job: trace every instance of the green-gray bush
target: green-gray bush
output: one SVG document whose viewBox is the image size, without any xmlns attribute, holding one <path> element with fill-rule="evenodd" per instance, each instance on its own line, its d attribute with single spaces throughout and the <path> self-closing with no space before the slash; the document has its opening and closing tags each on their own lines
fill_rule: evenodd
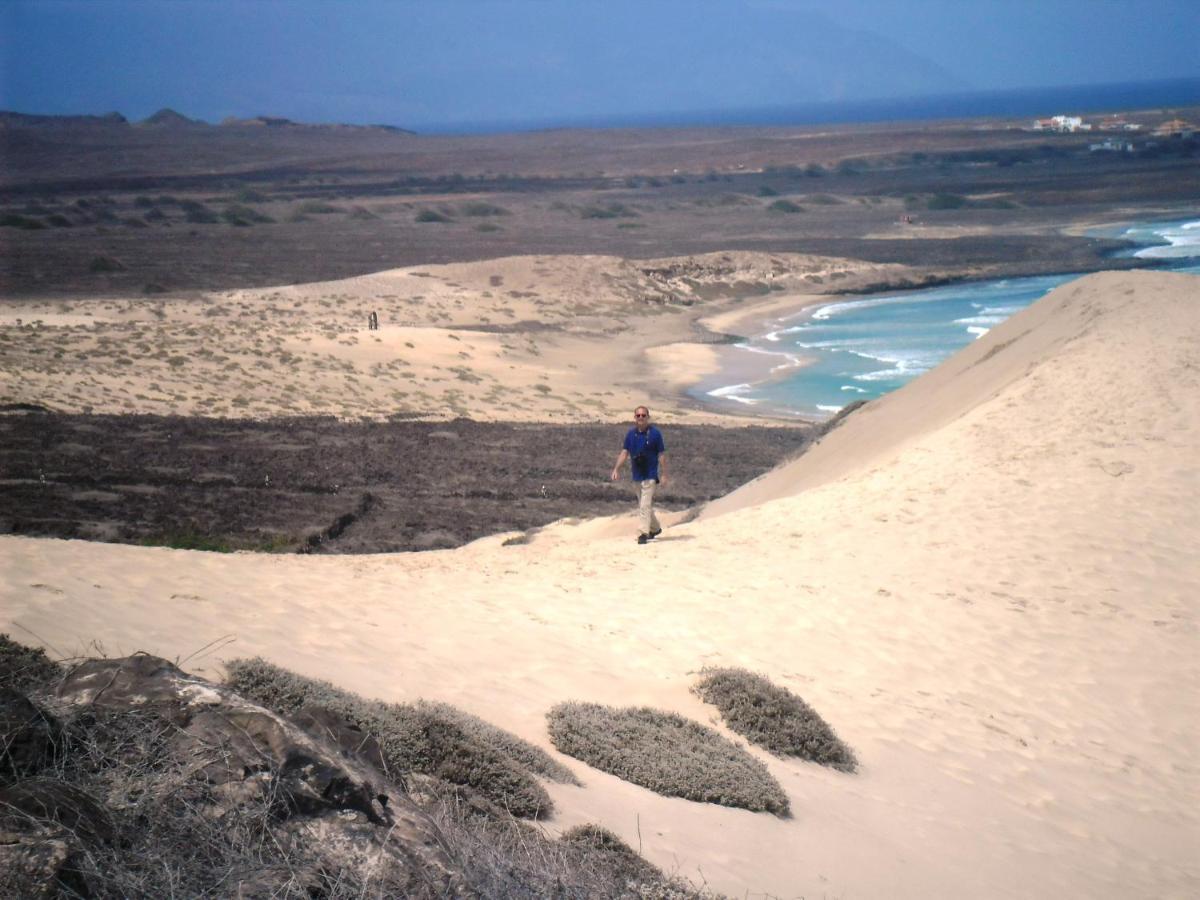
<svg viewBox="0 0 1200 900">
<path fill-rule="evenodd" d="M 854 753 L 803 699 L 762 676 L 741 668 L 705 668 L 693 690 L 701 699 L 717 707 L 729 728 L 752 742 L 778 755 L 797 757 L 851 773 L 858 766 Z"/>
<path fill-rule="evenodd" d="M 96 273 L 104 273 L 121 271 L 125 270 L 125 266 L 118 260 L 111 257 L 103 256 L 96 256 L 89 262 L 89 271 Z"/>
<path fill-rule="evenodd" d="M 605 219 L 627 217 L 638 217 L 639 213 L 627 205 L 617 202 L 614 202 L 602 205 L 593 205 L 585 207 L 580 210 L 580 216 L 584 219 Z"/>
<path fill-rule="evenodd" d="M 184 211 L 186 220 L 190 223 L 203 224 L 216 224 L 219 220 L 218 215 L 203 203 L 198 201 L 186 200 L 180 203 L 181 209 Z"/>
<path fill-rule="evenodd" d="M 939 193 L 930 198 L 927 203 L 928 210 L 944 210 L 961 208 L 967 205 L 967 199 L 960 195 L 945 193 Z"/>
<path fill-rule="evenodd" d="M 502 207 L 491 203 L 480 201 L 476 201 L 463 204 L 460 208 L 463 215 L 474 217 L 501 216 L 505 216 L 510 215 L 510 211 Z"/>
<path fill-rule="evenodd" d="M 297 211 L 301 214 L 310 214 L 323 215 L 340 213 L 345 211 L 340 207 L 323 201 L 315 200 L 302 202 Z"/>
<path fill-rule="evenodd" d="M 275 222 L 272 218 L 248 206 L 240 204 L 233 204 L 226 207 L 222 213 L 222 218 L 229 224 L 244 227 L 257 223 L 270 223 Z"/>
<path fill-rule="evenodd" d="M 228 685 L 248 698 L 286 716 L 308 705 L 323 705 L 348 719 L 378 740 L 389 768 L 401 775 L 409 770 L 432 775 L 454 784 L 470 787 L 519 817 L 537 817 L 551 811 L 551 799 L 531 772 L 560 781 L 574 781 L 574 776 L 539 749 L 459 710 L 448 715 L 445 705 L 428 703 L 402 704 L 368 700 L 323 681 L 306 678 L 256 658 L 228 663 Z"/>
<path fill-rule="evenodd" d="M 767 206 L 768 210 L 773 212 L 786 213 L 790 214 L 804 212 L 803 207 L 787 199 L 778 199 Z"/>
<path fill-rule="evenodd" d="M 611 831 L 596 824 L 587 823 L 575 826 L 563 832 L 558 840 L 564 844 L 581 848 L 603 859 L 607 870 L 621 879 L 633 883 L 654 882 L 662 876 L 659 870 L 643 858 L 631 847 Z"/>
<path fill-rule="evenodd" d="M 8 634 L 0 633 L 0 687 L 6 687 L 23 692 L 27 692 L 47 685 L 57 680 L 61 674 L 61 667 L 50 659 L 43 649 L 28 647 L 12 640 Z"/>
<path fill-rule="evenodd" d="M 789 816 L 789 803 L 783 789 L 761 762 L 711 729 L 668 711 L 645 708 L 618 708 L 589 703 L 567 702 L 554 707 L 547 715 L 551 740 L 560 751 L 584 761 L 596 768 L 664 795 Z"/>
<path fill-rule="evenodd" d="M 419 223 L 447 223 L 453 221 L 451 217 L 436 210 L 426 208 L 419 211 L 415 217 L 415 221 Z"/>
<path fill-rule="evenodd" d="M 0 216 L 0 227 L 11 227 L 26 230 L 37 230 L 45 228 L 45 224 L 41 220 L 18 214 L 11 213 Z"/>
</svg>

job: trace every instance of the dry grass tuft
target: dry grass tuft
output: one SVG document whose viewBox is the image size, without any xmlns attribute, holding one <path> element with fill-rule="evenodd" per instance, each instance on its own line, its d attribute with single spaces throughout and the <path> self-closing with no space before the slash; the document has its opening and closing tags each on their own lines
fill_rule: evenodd
<svg viewBox="0 0 1200 900">
<path fill-rule="evenodd" d="M 705 668 L 693 690 L 701 699 L 716 706 L 728 727 L 748 740 L 778 755 L 796 757 L 848 772 L 856 771 L 857 763 L 854 753 L 804 700 L 784 688 L 778 687 L 762 676 L 741 668 Z"/>
<path fill-rule="evenodd" d="M 287 717 L 308 706 L 323 706 L 341 715 L 378 740 L 388 766 L 395 776 L 416 771 L 479 791 L 484 797 L 517 816 L 531 819 L 550 813 L 553 804 L 533 773 L 569 783 L 575 781 L 574 776 L 542 750 L 468 714 L 437 703 L 399 704 L 368 700 L 323 681 L 305 678 L 257 658 L 229 662 L 227 684 L 245 697 Z"/>
<path fill-rule="evenodd" d="M 62 673 L 61 667 L 50 659 L 43 649 L 28 647 L 12 640 L 8 634 L 0 633 L 0 686 L 23 692 L 28 692 L 45 687 L 58 680 Z"/>
<path fill-rule="evenodd" d="M 664 795 L 772 813 L 782 817 L 790 815 L 788 797 L 763 763 L 713 730 L 671 712 L 646 708 L 616 708 L 595 704 L 570 702 L 557 705 L 547 714 L 551 740 L 559 750 L 580 759 L 601 770 Z"/>
</svg>

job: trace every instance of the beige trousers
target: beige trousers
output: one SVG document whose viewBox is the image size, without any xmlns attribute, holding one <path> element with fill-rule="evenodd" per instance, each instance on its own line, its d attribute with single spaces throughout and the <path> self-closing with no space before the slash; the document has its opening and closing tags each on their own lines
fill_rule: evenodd
<svg viewBox="0 0 1200 900">
<path fill-rule="evenodd" d="M 660 531 L 661 527 L 653 509 L 653 500 L 658 483 L 651 478 L 640 482 L 635 482 L 638 492 L 638 503 L 640 526 L 640 530 L 642 534 Z"/>
</svg>

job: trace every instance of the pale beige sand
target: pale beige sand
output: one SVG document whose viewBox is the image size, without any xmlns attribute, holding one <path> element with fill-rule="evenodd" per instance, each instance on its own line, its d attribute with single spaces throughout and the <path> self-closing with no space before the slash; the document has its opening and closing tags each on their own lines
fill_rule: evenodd
<svg viewBox="0 0 1200 900">
<path fill-rule="evenodd" d="M 914 274 L 905 267 L 805 255 L 734 252 L 636 262 L 607 256 L 538 256 L 400 269 L 333 282 L 206 294 L 194 297 L 123 297 L 84 301 L 6 301 L 0 313 L 0 403 L 37 403 L 62 412 L 182 414 L 243 418 L 312 414 L 381 419 L 392 416 L 512 421 L 590 421 L 624 419 L 635 405 L 648 402 L 664 422 L 719 421 L 724 417 L 697 409 L 680 394 L 687 382 L 714 366 L 712 351 L 696 344 L 701 314 L 743 310 L 825 284 L 845 289 Z M 378 312 L 381 329 L 367 330 L 369 312 Z M 660 354 L 654 347 L 686 343 Z"/>
<path fill-rule="evenodd" d="M 759 754 L 787 789 L 796 817 L 788 820 L 657 796 L 569 760 L 585 787 L 551 786 L 559 810 L 551 829 L 597 820 L 641 848 L 652 861 L 736 896 L 823 897 L 1192 897 L 1200 893 L 1198 735 L 1200 716 L 1200 562 L 1200 278 L 1136 272 L 1096 274 L 1062 287 L 915 383 L 850 418 L 808 456 L 759 480 L 646 548 L 634 546 L 630 518 L 552 526 L 531 544 L 505 547 L 498 536 L 455 550 L 412 555 L 328 558 L 229 556 L 51 540 L 0 538 L 0 627 L 25 638 L 33 632 L 64 653 L 150 651 L 183 659 L 191 670 L 216 676 L 225 657 L 256 654 L 377 698 L 447 700 L 547 747 L 544 710 L 564 699 L 662 706 L 705 721 L 715 714 L 687 691 L 701 665 L 719 663 L 756 669 L 805 697 L 857 751 L 863 768 L 853 776 Z"/>
</svg>

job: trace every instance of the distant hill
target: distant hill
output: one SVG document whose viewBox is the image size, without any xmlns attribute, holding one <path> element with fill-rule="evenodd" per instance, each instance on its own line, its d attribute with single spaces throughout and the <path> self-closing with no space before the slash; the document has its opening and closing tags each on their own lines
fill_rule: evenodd
<svg viewBox="0 0 1200 900">
<path fill-rule="evenodd" d="M 116 111 L 101 115 L 39 115 L 0 110 L 0 127 L 62 127 L 128 125 L 126 117 Z"/>
<path fill-rule="evenodd" d="M 125 127 L 169 129 L 184 128 L 208 128 L 213 126 L 203 120 L 190 118 L 171 108 L 163 108 L 141 121 L 132 124 L 124 115 L 117 112 L 100 115 L 43 115 L 0 110 L 0 128 L 51 129 L 59 130 L 81 127 L 87 128 L 120 126 Z M 301 123 L 282 117 L 260 115 L 248 118 L 226 117 L 218 127 L 238 127 L 306 130 L 310 132 L 331 131 L 366 131 L 415 136 L 415 131 L 385 124 Z"/>
<path fill-rule="evenodd" d="M 162 108 L 138 124 L 143 126 L 162 127 L 186 127 L 205 126 L 208 124 L 201 120 L 189 118 L 171 108 Z"/>
</svg>

